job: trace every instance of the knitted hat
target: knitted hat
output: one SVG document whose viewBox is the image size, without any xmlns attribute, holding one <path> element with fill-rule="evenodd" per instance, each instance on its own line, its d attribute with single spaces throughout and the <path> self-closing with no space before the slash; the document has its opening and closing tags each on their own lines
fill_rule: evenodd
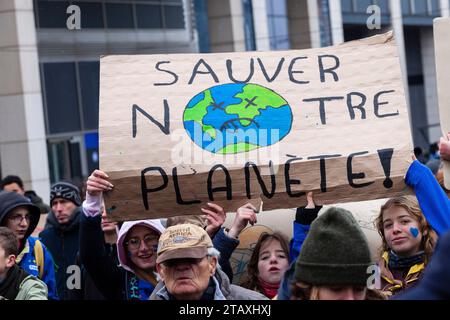
<svg viewBox="0 0 450 320">
<path fill-rule="evenodd" d="M 299 256 L 296 262 L 295 273 L 296 280 L 313 285 L 366 285 L 369 275 L 367 269 L 371 263 L 370 250 L 365 236 L 357 222 L 349 211 L 339 208 L 330 208 L 313 222 L 307 237 L 304 242 Z"/>
<path fill-rule="evenodd" d="M 50 206 L 52 206 L 52 203 L 55 198 L 62 198 L 68 200 L 72 202 L 77 206 L 81 206 L 81 201 L 80 192 L 78 188 L 79 187 L 77 187 L 71 183 L 67 182 L 59 182 L 52 185 L 50 192 Z"/>
</svg>

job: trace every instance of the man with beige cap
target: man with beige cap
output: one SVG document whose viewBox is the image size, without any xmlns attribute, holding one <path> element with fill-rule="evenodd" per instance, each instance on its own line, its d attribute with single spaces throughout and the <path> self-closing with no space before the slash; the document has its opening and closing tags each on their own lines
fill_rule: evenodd
<svg viewBox="0 0 450 320">
<path fill-rule="evenodd" d="M 228 278 L 217 263 L 219 252 L 214 248 L 211 240 L 206 231 L 198 226 L 191 224 L 180 224 L 167 228 L 160 238 L 157 253 L 157 270 L 161 279 L 151 296 L 149 300 L 266 300 L 267 298 L 259 293 L 231 284 Z"/>
</svg>

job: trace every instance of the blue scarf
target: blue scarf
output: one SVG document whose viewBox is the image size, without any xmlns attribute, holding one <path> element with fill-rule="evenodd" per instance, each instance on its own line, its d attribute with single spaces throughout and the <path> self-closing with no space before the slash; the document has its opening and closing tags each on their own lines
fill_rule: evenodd
<svg viewBox="0 0 450 320">
<path fill-rule="evenodd" d="M 389 252 L 389 259 L 388 263 L 389 269 L 404 269 L 412 267 L 414 265 L 425 262 L 424 261 L 424 252 L 422 251 L 410 257 L 401 257 L 396 254 L 391 250 Z"/>
</svg>

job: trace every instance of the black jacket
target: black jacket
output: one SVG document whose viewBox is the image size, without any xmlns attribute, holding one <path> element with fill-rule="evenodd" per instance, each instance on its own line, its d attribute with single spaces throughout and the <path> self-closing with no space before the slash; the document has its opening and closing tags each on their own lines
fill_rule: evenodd
<svg viewBox="0 0 450 320">
<path fill-rule="evenodd" d="M 81 281 L 81 288 L 70 292 L 70 300 L 106 300 L 105 296 L 102 293 L 97 287 L 93 279 L 88 272 L 85 266 L 81 263 L 81 259 L 79 255 L 77 257 L 77 265 L 80 267 L 82 280 Z M 118 264 L 116 244 L 112 244 L 114 245 L 104 243 L 105 250 L 108 256 L 111 257 L 111 261 L 115 261 L 117 265 Z"/>
<path fill-rule="evenodd" d="M 127 271 L 118 265 L 117 255 L 110 252 L 104 244 L 103 232 L 101 229 L 101 216 L 91 217 L 87 217 L 81 213 L 80 224 L 80 262 L 85 267 L 95 286 L 104 297 L 108 300 L 127 300 L 126 287 Z"/>
<path fill-rule="evenodd" d="M 49 250 L 53 258 L 56 265 L 56 280 L 58 295 L 61 300 L 67 300 L 70 298 L 69 291 L 66 281 L 73 273 L 67 273 L 68 267 L 71 266 L 76 265 L 76 259 L 79 247 L 79 219 L 82 214 L 81 207 L 77 207 L 68 223 L 63 225 L 59 224 L 53 212 L 50 212 L 47 218 L 47 227 L 39 235 L 45 245 Z"/>
</svg>

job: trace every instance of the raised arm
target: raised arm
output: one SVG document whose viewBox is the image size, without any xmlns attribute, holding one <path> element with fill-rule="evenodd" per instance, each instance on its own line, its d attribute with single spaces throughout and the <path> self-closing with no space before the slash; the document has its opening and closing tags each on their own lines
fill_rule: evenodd
<svg viewBox="0 0 450 320">
<path fill-rule="evenodd" d="M 415 159 L 408 169 L 405 179 L 405 183 L 413 188 L 423 213 L 430 224 L 439 236 L 450 229 L 450 201 L 449 199 L 429 168 L 425 166 Z"/>
<path fill-rule="evenodd" d="M 86 268 L 96 286 L 107 299 L 120 299 L 121 295 L 121 289 L 123 286 L 123 271 L 108 254 L 105 248 L 103 231 L 101 230 L 102 196 L 103 192 L 111 190 L 113 186 L 107 180 L 108 176 L 103 172 L 99 170 L 95 170 L 88 179 L 87 184 L 86 200 L 83 203 L 83 215 L 80 220 L 80 256 L 81 262 Z"/>
</svg>

